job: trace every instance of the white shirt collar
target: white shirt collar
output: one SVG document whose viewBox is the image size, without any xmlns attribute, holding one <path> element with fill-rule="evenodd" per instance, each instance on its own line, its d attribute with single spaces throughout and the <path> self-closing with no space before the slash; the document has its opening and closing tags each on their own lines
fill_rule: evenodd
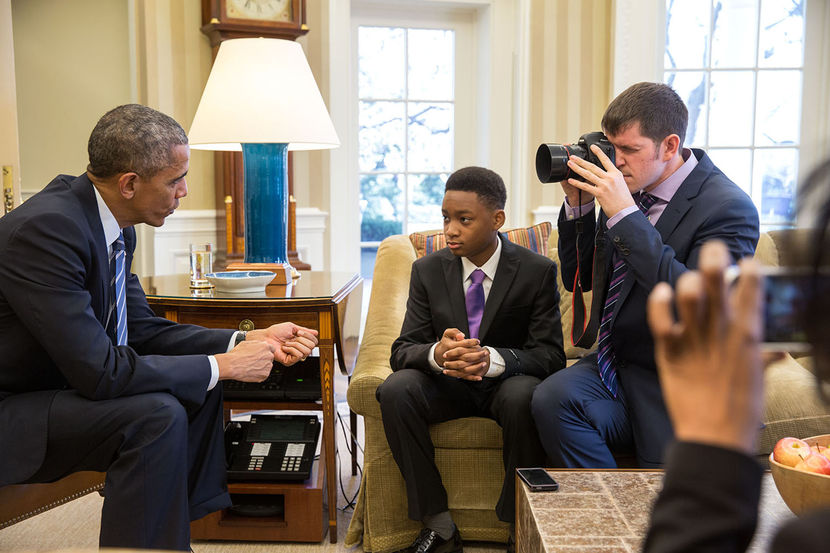
<svg viewBox="0 0 830 553">
<path fill-rule="evenodd" d="M 117 221 L 111 211 L 106 204 L 96 187 L 93 185 L 97 202 L 99 215 L 104 232 L 105 242 L 110 249 L 113 242 L 117 239 L 121 232 L 121 229 Z"/>
<path fill-rule="evenodd" d="M 497 248 L 488 260 L 480 267 L 478 267 L 466 257 L 461 257 L 462 265 L 462 282 L 466 282 L 470 275 L 475 269 L 480 268 L 491 281 L 494 279 L 499 262 L 502 249 L 502 243 L 501 238 L 498 238 Z"/>
</svg>

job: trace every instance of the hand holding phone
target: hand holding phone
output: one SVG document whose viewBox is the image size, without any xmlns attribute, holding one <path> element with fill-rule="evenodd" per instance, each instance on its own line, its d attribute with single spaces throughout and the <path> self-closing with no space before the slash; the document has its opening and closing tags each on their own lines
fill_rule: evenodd
<svg viewBox="0 0 830 553">
<path fill-rule="evenodd" d="M 763 311 L 764 333 L 761 349 L 767 351 L 782 351 L 801 352 L 810 350 L 803 318 L 814 277 L 812 269 L 807 267 L 760 267 L 764 278 L 764 296 Z M 812 292 L 819 295 L 830 292 L 830 275 L 821 272 L 817 281 L 818 289 Z M 726 271 L 727 282 L 732 282 L 740 276 L 736 265 Z"/>
<path fill-rule="evenodd" d="M 554 491 L 558 490 L 559 485 L 550 475 L 547 471 L 541 468 L 517 468 L 517 474 L 532 492 L 547 491 Z"/>
</svg>

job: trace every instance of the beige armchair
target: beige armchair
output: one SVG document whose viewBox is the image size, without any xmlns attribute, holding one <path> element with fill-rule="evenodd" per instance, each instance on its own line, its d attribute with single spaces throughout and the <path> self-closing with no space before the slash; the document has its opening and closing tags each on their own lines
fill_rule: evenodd
<svg viewBox="0 0 830 553">
<path fill-rule="evenodd" d="M 378 250 L 365 329 L 356 365 L 348 391 L 348 402 L 352 410 L 364 417 L 365 431 L 364 472 L 354 513 L 346 535 L 346 546 L 353 546 L 362 542 L 363 550 L 384 553 L 408 546 L 420 530 L 420 522 L 408 520 L 405 486 L 386 441 L 375 391 L 391 372 L 389 361 L 391 344 L 399 334 L 405 312 L 411 264 L 417 256 L 408 236 L 396 235 L 383 240 Z M 507 542 L 508 526 L 496 518 L 494 508 L 500 492 L 504 474 L 501 457 L 501 430 L 495 422 L 481 418 L 467 418 L 434 425 L 431 429 L 437 464 L 447 491 L 451 512 L 464 540 Z M 807 436 L 830 432 L 830 416 L 816 397 L 814 379 L 804 366 L 789 357 L 767 370 L 766 427 L 762 432 L 759 455 L 768 454 L 777 439 L 786 435 Z M 584 354 L 584 350 L 567 346 L 570 342 L 571 312 L 571 294 L 565 291 L 560 278 L 561 309 L 567 357 L 574 360 Z M 762 235 L 756 255 L 765 263 L 778 265 L 778 247 L 785 234 Z M 548 255 L 558 262 L 555 230 L 549 241 Z"/>
</svg>

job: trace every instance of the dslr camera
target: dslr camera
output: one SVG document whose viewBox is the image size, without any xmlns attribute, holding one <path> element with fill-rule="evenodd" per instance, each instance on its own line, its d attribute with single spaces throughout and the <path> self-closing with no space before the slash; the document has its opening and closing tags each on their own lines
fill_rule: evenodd
<svg viewBox="0 0 830 553">
<path fill-rule="evenodd" d="M 539 180 L 543 183 L 557 182 L 572 178 L 585 182 L 584 178 L 570 170 L 567 164 L 569 156 L 576 156 L 603 168 L 602 164 L 589 148 L 595 143 L 610 159 L 613 164 L 615 160 L 615 149 L 602 132 L 591 132 L 582 135 L 576 144 L 540 144 L 536 154 L 536 170 Z"/>
</svg>

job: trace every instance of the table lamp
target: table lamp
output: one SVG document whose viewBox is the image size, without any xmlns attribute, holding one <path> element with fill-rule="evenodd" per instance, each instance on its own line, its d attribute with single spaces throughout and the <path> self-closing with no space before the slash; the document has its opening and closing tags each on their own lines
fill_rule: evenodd
<svg viewBox="0 0 830 553">
<path fill-rule="evenodd" d="M 335 130 L 300 44 L 287 40 L 264 38 L 243 38 L 224 41 L 220 46 L 190 129 L 189 140 L 192 149 L 243 151 L 244 189 L 245 249 L 244 262 L 229 264 L 228 270 L 270 270 L 276 275 L 271 284 L 285 284 L 291 282 L 291 268 L 287 256 L 288 204 L 287 151 L 336 148 L 340 144 Z"/>
</svg>

